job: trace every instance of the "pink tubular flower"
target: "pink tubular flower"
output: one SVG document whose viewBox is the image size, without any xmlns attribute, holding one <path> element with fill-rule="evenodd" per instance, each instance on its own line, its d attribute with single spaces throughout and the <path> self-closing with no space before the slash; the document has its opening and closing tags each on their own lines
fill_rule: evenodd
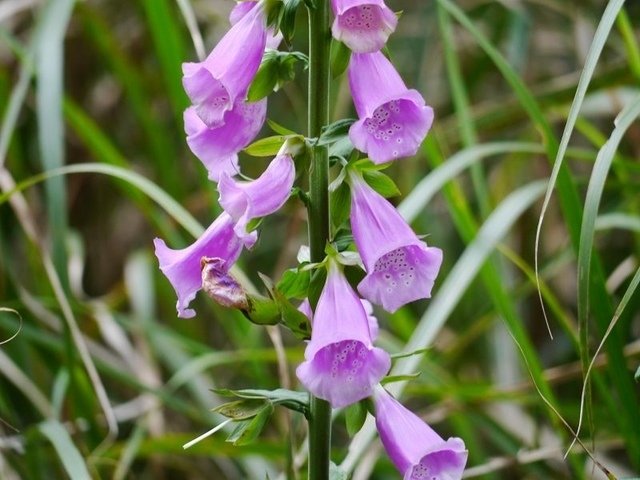
<svg viewBox="0 0 640 480">
<path fill-rule="evenodd" d="M 350 173 L 350 180 L 352 189 L 351 212 L 350 220 L 355 243 L 364 264 L 367 274 L 358 286 L 358 290 L 363 297 L 391 312 L 410 302 L 422 298 L 429 298 L 436 277 L 442 262 L 442 250 L 429 246 L 418 238 L 411 228 L 389 202 L 371 188 L 358 173 Z"/>
<path fill-rule="evenodd" d="M 383 350 L 373 346 L 368 325 L 367 315 L 360 301 L 335 262 L 330 261 L 328 276 L 314 315 L 311 339 L 305 350 L 305 361 L 297 368 L 296 373 L 300 381 L 313 395 L 326 400 L 335 408 L 347 406 L 371 395 L 373 388 L 390 368 L 390 356 Z"/>
<path fill-rule="evenodd" d="M 190 246 L 180 250 L 174 250 L 167 247 L 164 241 L 158 238 L 154 239 L 155 253 L 160 265 L 160 269 L 173 286 L 178 298 L 176 306 L 179 318 L 192 318 L 196 312 L 188 307 L 198 291 L 202 288 L 202 267 L 201 262 L 204 256 L 220 259 L 220 268 L 229 269 L 238 258 L 244 246 L 250 247 L 256 240 L 255 236 L 243 239 L 239 238 L 234 231 L 234 223 L 230 216 L 223 212 L 200 237 Z"/>
<path fill-rule="evenodd" d="M 334 38 L 346 44 L 355 53 L 369 53 L 378 51 L 383 47 L 391 33 L 393 33 L 397 25 L 397 16 L 385 4 L 384 0 L 330 0 L 335 18 L 331 28 Z"/>
<path fill-rule="evenodd" d="M 233 108 L 225 112 L 222 123 L 210 129 L 197 114 L 195 107 L 189 107 L 184 113 L 185 130 L 189 147 L 193 153 L 207 167 L 209 180 L 217 181 L 223 172 L 233 175 L 239 172 L 238 159 L 238 152 L 244 148 L 256 137 L 263 125 L 266 117 L 267 103 L 266 98 L 254 103 L 248 103 L 243 100 L 237 100 Z"/>
<path fill-rule="evenodd" d="M 229 17 L 229 20 L 232 26 L 236 24 L 241 19 L 257 5 L 257 0 L 243 0 L 236 3 L 236 5 L 232 10 Z M 268 29 L 267 35 L 266 46 L 267 49 L 277 49 L 283 38 L 281 33 L 274 34 L 273 29 Z"/>
<path fill-rule="evenodd" d="M 243 238 L 250 234 L 246 230 L 248 222 L 255 218 L 263 217 L 277 211 L 288 200 L 295 178 L 295 168 L 293 160 L 289 154 L 278 154 L 258 179 L 247 182 L 239 182 L 232 179 L 226 171 L 221 174 L 218 189 L 220 194 L 219 203 L 237 224 L 234 228 L 237 236 Z"/>
<path fill-rule="evenodd" d="M 183 85 L 195 108 L 196 113 L 208 127 L 215 127 L 222 123 L 226 112 L 234 108 L 236 101 L 244 99 L 248 89 L 260 65 L 265 48 L 267 32 L 265 13 L 262 4 L 258 3 L 257 7 L 252 9 L 235 24 L 220 41 L 206 59 L 199 63 L 183 63 Z"/>
<path fill-rule="evenodd" d="M 349 84 L 359 120 L 350 127 L 349 137 L 357 149 L 368 154 L 369 158 L 376 164 L 384 163 L 399 158 L 415 155 L 431 126 L 434 116 L 432 108 L 426 105 L 420 93 L 415 90 L 408 90 L 403 81 L 389 60 L 380 52 L 364 54 L 353 54 L 349 66 Z"/>
<path fill-rule="evenodd" d="M 388 455 L 397 468 L 403 475 L 404 480 L 461 480 L 468 454 L 464 442 L 459 438 L 450 438 L 446 441 L 418 417 L 403 406 L 381 387 L 377 385 L 375 392 L 376 425 L 382 442 Z"/>
</svg>

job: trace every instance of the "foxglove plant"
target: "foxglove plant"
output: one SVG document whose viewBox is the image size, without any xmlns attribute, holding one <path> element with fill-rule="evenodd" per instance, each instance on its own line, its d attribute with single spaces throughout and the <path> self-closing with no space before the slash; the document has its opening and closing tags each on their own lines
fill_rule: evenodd
<svg viewBox="0 0 640 480">
<path fill-rule="evenodd" d="M 233 412 L 241 412 L 232 439 L 242 438 L 244 429 L 260 429 L 273 406 L 280 404 L 304 413 L 309 423 L 309 480 L 329 480 L 332 408 L 344 408 L 372 397 L 380 439 L 405 479 L 460 480 L 467 455 L 462 439 L 444 440 L 379 386 L 392 365 L 389 353 L 373 344 L 380 332 L 372 302 L 390 313 L 415 300 L 429 298 L 442 262 L 442 252 L 418 237 L 389 201 L 368 182 L 372 172 L 393 183 L 376 165 L 415 154 L 430 128 L 434 113 L 417 90 L 409 90 L 389 60 L 380 51 L 397 24 L 397 17 L 382 0 L 309 0 L 309 53 L 273 51 L 284 38 L 290 47 L 296 8 L 303 0 L 242 0 L 230 14 L 231 28 L 203 62 L 183 64 L 183 85 L 192 103 L 184 115 L 188 147 L 207 167 L 209 179 L 216 182 L 223 212 L 197 241 L 183 250 L 172 250 L 160 239 L 154 240 L 160 267 L 176 291 L 178 316 L 188 318 L 196 315 L 189 305 L 201 288 L 221 307 L 240 309 L 253 324 L 282 325 L 306 342 L 303 360 L 296 369 L 297 378 L 310 394 L 308 400 L 298 392 L 281 391 L 261 397 L 252 390 L 250 415 L 241 401 L 219 411 L 235 420 Z M 263 277 L 268 296 L 248 291 L 230 271 L 244 248 L 252 249 L 258 237 L 256 219 L 268 216 L 284 206 L 289 198 L 301 199 L 308 211 L 309 256 L 277 282 Z M 265 124 L 267 95 L 291 79 L 295 62 L 304 59 L 309 69 L 309 123 L 306 137 L 270 123 L 279 135 L 250 144 Z M 330 35 L 353 51 L 348 68 L 349 84 L 359 119 L 344 133 L 345 120 L 329 126 Z M 240 178 L 239 152 L 244 149 L 259 156 L 276 155 L 257 179 Z M 343 169 L 329 190 L 329 147 L 340 142 L 340 153 L 333 163 Z M 352 201 L 336 202 L 337 214 L 330 219 L 328 198 L 346 190 Z M 358 264 L 367 272 L 354 291 L 346 273 L 357 275 Z M 266 403 L 265 410 L 255 410 L 256 394 Z M 306 179 L 301 167 L 310 165 Z M 360 150 L 369 159 L 358 159 Z M 352 236 L 347 232 L 347 217 Z M 297 309 L 292 304 L 303 300 Z"/>
</svg>

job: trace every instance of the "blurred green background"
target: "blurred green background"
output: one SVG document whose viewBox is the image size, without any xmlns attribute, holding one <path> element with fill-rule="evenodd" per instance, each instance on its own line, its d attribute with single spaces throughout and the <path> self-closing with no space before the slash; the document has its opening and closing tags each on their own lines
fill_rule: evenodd
<svg viewBox="0 0 640 480">
<path fill-rule="evenodd" d="M 406 373 L 421 373 L 404 387 L 404 401 L 445 436 L 462 436 L 470 451 L 467 478 L 499 479 L 606 478 L 605 468 L 616 478 L 640 476 L 640 387 L 633 377 L 640 364 L 640 296 L 637 292 L 640 243 L 640 1 L 617 1 L 509 0 L 387 0 L 390 8 L 404 13 L 388 45 L 392 59 L 408 85 L 419 90 L 436 112 L 436 122 L 419 155 L 388 169 L 403 195 L 394 200 L 416 230 L 445 251 L 445 263 L 431 300 L 414 303 L 391 315 L 377 310 L 382 329 L 380 344 L 393 353 L 422 350 L 395 366 Z M 182 445 L 222 421 L 209 410 L 223 402 L 210 388 L 296 388 L 294 371 L 304 347 L 287 332 L 253 326 L 238 313 L 218 307 L 201 294 L 194 303 L 198 316 L 190 321 L 175 318 L 175 294 L 153 258 L 152 239 L 159 235 L 175 248 L 186 246 L 220 212 L 215 186 L 185 144 L 181 115 L 188 102 L 181 86 L 181 62 L 197 60 L 198 30 L 207 53 L 227 29 L 232 0 L 1 0 L 0 11 L 0 327 L 0 351 L 0 479 L 96 478 L 199 479 L 286 478 L 304 478 L 304 421 L 279 409 L 256 443 L 237 448 L 221 432 L 184 451 Z M 298 247 L 306 242 L 305 210 L 292 200 L 282 211 L 264 221 L 260 241 L 238 264 L 257 286 L 259 271 L 275 279 L 295 264 Z M 349 436 L 341 414 L 335 422 L 333 459 L 355 480 L 399 478 L 368 427 L 348 454 Z M 299 69 L 297 79 L 269 98 L 269 119 L 304 134 L 306 122 L 306 77 Z M 540 289 L 534 277 L 537 226 L 548 181 L 558 158 L 564 158 L 542 227 L 538 247 Z M 346 77 L 334 79 L 333 119 L 354 116 Z M 293 48 L 306 52 L 306 12 L 300 8 Z M 609 325 L 612 333 L 594 362 L 581 410 L 582 379 Z M 242 154 L 242 172 L 257 177 L 268 161 Z M 581 418 L 581 443 L 565 454 Z M 538 293 L 543 297 L 553 339 L 547 331 Z M 565 154 L 557 155 L 563 134 L 570 140 Z M 627 111 L 614 130 L 614 119 L 625 107 Z"/>
</svg>

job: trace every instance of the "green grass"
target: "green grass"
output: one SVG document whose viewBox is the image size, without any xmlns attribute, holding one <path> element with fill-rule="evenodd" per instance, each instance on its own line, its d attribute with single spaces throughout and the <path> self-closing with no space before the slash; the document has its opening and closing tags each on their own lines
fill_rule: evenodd
<svg viewBox="0 0 640 480">
<path fill-rule="evenodd" d="M 393 201 L 418 232 L 445 251 L 445 262 L 431 300 L 414 303 L 391 315 L 377 310 L 382 328 L 380 343 L 392 353 L 417 352 L 394 361 L 393 375 L 421 374 L 415 379 L 388 385 L 445 436 L 462 436 L 470 450 L 469 479 L 592 478 L 590 456 L 615 479 L 640 475 L 640 389 L 633 377 L 640 364 L 640 294 L 640 184 L 639 151 L 640 7 L 632 1 L 586 2 L 570 7 L 561 0 L 519 2 L 513 9 L 498 1 L 388 2 L 403 15 L 388 47 L 407 84 L 420 90 L 436 112 L 436 123 L 418 155 L 388 169 L 404 194 Z M 237 447 L 223 441 L 230 427 L 184 451 L 182 445 L 217 425 L 223 418 L 210 410 L 224 401 L 212 388 L 279 388 L 288 377 L 296 389 L 294 369 L 302 358 L 303 346 L 284 331 L 275 335 L 200 297 L 194 302 L 199 315 L 193 320 L 176 319 L 174 291 L 158 270 L 151 243 L 157 235 L 176 247 L 188 245 L 218 213 L 217 193 L 183 139 L 182 112 L 188 102 L 181 85 L 181 63 L 201 57 L 200 32 L 208 51 L 226 28 L 231 1 L 78 2 L 57 0 L 25 7 L 0 23 L 0 372 L 0 478 L 266 478 L 294 469 L 304 479 L 304 421 L 279 409 L 255 444 Z M 280 213 L 265 220 L 256 250 L 244 255 L 234 271 L 250 289 L 261 285 L 258 272 L 274 278 L 295 265 L 297 248 L 308 241 L 299 203 L 291 201 Z M 341 413 L 336 413 L 333 460 L 357 479 L 399 478 L 384 455 L 372 456 L 378 443 L 371 420 L 350 440 Z M 305 79 L 303 74 L 269 99 L 269 119 L 301 132 L 299 113 L 305 102 Z M 354 115 L 344 75 L 333 81 L 333 111 Z M 243 172 L 256 177 L 267 160 L 243 156 Z M 300 11 L 294 48 L 305 50 L 305 18 Z M 284 348 L 273 349 L 280 334 Z M 579 428 L 579 439 L 567 454 Z"/>
</svg>

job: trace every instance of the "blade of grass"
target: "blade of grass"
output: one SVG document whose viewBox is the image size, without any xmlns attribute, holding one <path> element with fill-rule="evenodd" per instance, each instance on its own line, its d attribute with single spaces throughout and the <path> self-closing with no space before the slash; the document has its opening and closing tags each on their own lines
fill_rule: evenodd
<svg viewBox="0 0 640 480">
<path fill-rule="evenodd" d="M 608 140 L 598 154 L 589 182 L 585 203 L 581 232 L 580 246 L 578 256 L 578 315 L 581 349 L 581 355 L 585 374 L 582 399 L 588 386 L 589 358 L 588 345 L 589 341 L 588 326 L 590 300 L 589 296 L 590 292 L 591 268 L 596 219 L 606 180 L 616 152 L 623 137 L 630 126 L 640 115 L 640 95 L 635 101 L 622 111 L 615 121 L 615 127 Z M 582 400 L 576 436 L 581 432 L 583 414 L 583 403 Z M 632 437 L 635 424 L 629 424 L 627 435 Z M 633 397 L 633 389 L 628 393 Z M 628 409 L 633 406 L 627 405 Z"/>
<path fill-rule="evenodd" d="M 73 442 L 67 430 L 63 427 L 61 423 L 55 420 L 49 420 L 38 425 L 40 432 L 50 441 L 62 463 L 65 470 L 71 479 L 88 479 L 92 478 L 81 454 Z"/>
<path fill-rule="evenodd" d="M 74 0 L 54 0 L 47 4 L 43 13 L 42 28 L 38 36 L 35 59 L 35 66 L 37 74 L 36 104 L 38 128 L 38 142 L 42 164 L 45 170 L 57 168 L 63 165 L 65 153 L 64 142 L 64 122 L 62 116 L 64 38 L 74 5 Z M 66 200 L 66 190 L 64 177 L 49 180 L 46 184 L 47 207 L 52 246 L 52 257 L 65 289 L 68 282 L 65 240 L 67 227 Z"/>
</svg>

